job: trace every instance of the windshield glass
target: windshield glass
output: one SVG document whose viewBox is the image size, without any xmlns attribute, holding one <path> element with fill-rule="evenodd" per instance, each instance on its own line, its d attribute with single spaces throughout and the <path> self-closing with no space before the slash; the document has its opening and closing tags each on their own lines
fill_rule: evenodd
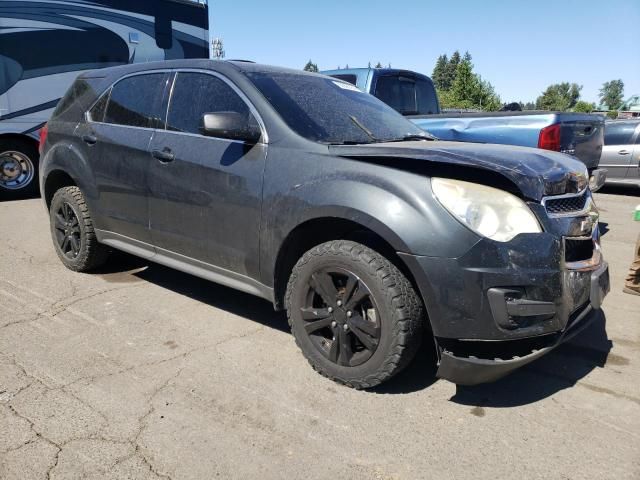
<svg viewBox="0 0 640 480">
<path fill-rule="evenodd" d="M 351 84 L 332 78 L 302 74 L 282 73 L 247 72 L 248 77 L 271 104 L 291 129 L 300 135 L 310 140 L 322 143 L 340 144 L 349 143 L 370 143 L 384 141 L 399 140 L 407 136 L 427 136 L 428 134 L 412 124 L 390 107 L 374 97 L 359 90 Z"/>
</svg>

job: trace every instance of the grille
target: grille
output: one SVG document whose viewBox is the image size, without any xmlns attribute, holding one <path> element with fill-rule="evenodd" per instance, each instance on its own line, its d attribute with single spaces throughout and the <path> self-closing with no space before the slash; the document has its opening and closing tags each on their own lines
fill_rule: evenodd
<svg viewBox="0 0 640 480">
<path fill-rule="evenodd" d="M 592 259 L 594 246 L 592 238 L 580 239 L 573 239 L 565 238 L 565 258 L 566 262 L 574 262 Z"/>
<path fill-rule="evenodd" d="M 546 210 L 550 214 L 567 214 L 582 211 L 585 207 L 587 200 L 587 194 L 586 192 L 581 195 L 577 196 L 562 198 L 551 198 L 545 201 Z"/>
</svg>

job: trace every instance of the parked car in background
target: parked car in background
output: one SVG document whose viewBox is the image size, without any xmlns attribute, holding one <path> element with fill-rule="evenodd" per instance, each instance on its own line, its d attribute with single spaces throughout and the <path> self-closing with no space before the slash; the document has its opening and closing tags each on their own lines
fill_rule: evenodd
<svg viewBox="0 0 640 480">
<path fill-rule="evenodd" d="M 568 154 L 579 159 L 587 166 L 591 180 L 592 191 L 599 189 L 605 181 L 606 171 L 598 168 L 603 146 L 604 120 L 603 116 L 578 113 L 544 112 L 521 112 L 441 113 L 436 91 L 430 78 L 414 71 L 384 68 L 358 68 L 326 71 L 322 73 L 344 80 L 377 97 L 408 118 L 422 129 L 443 140 L 515 145 L 541 148 Z"/>
<path fill-rule="evenodd" d="M 0 199 L 18 198 L 37 193 L 39 157 L 37 148 L 39 132 L 60 99 L 79 74 L 87 70 L 132 63 L 181 58 L 209 58 L 208 9 L 205 1 L 149 0 L 91 0 L 42 0 L 36 1 L 20 0 L 16 1 L 0 1 Z"/>
<path fill-rule="evenodd" d="M 605 132 L 603 152 L 601 162 L 601 166 L 607 169 L 608 173 L 607 178 L 607 183 L 615 183 L 640 185 L 640 119 L 632 120 L 610 120 L 605 123 Z"/>
<path fill-rule="evenodd" d="M 180 60 L 110 68 L 81 75 L 57 107 L 42 138 L 43 157 L 40 181 L 55 250 L 65 267 L 86 272 L 105 263 L 111 247 L 268 299 L 278 311 L 286 308 L 293 335 L 306 358 L 319 373 L 355 388 L 370 388 L 392 377 L 411 361 L 426 333 L 438 349 L 439 376 L 464 385 L 492 381 L 536 359 L 579 331 L 593 318 L 609 288 L 608 267 L 601 254 L 597 218 L 584 164 L 566 155 L 522 147 L 436 141 L 384 103 L 341 80 L 310 73 L 242 62 Z"/>
</svg>

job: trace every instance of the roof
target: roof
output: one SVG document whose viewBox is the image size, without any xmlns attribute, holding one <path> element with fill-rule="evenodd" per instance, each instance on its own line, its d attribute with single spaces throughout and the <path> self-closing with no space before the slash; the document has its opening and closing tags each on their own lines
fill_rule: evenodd
<svg viewBox="0 0 640 480">
<path fill-rule="evenodd" d="M 142 72 L 151 70 L 170 69 L 188 68 L 210 70 L 218 71 L 222 73 L 237 72 L 242 72 L 246 73 L 253 72 L 280 74 L 286 73 L 290 74 L 315 76 L 320 74 L 300 70 L 236 60 L 188 59 L 179 59 L 177 60 L 172 60 L 131 64 L 99 69 L 86 72 L 81 75 L 82 78 L 92 78 L 121 77 L 133 73 Z"/>
<path fill-rule="evenodd" d="M 619 110 L 624 111 L 640 112 L 640 95 L 633 95 L 624 101 Z"/>
</svg>

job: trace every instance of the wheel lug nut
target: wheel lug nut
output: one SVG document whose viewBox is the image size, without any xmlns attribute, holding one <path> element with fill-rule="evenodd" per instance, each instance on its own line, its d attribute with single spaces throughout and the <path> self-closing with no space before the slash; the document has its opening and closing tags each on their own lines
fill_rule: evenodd
<svg viewBox="0 0 640 480">
<path fill-rule="evenodd" d="M 348 311 L 346 315 L 348 316 L 346 317 L 352 317 L 352 312 L 350 311 Z"/>
<path fill-rule="evenodd" d="M 343 326 L 343 330 L 346 331 L 347 331 L 349 327 L 347 326 L 349 325 L 345 324 Z"/>
<path fill-rule="evenodd" d="M 334 328 L 337 326 L 337 322 L 336 321 L 332 321 L 331 323 L 331 327 Z"/>
<path fill-rule="evenodd" d="M 332 307 L 328 307 L 328 312 L 331 313 L 333 312 L 333 308 Z"/>
<path fill-rule="evenodd" d="M 337 303 L 338 306 L 342 306 L 342 301 L 340 300 L 338 300 Z"/>
</svg>

